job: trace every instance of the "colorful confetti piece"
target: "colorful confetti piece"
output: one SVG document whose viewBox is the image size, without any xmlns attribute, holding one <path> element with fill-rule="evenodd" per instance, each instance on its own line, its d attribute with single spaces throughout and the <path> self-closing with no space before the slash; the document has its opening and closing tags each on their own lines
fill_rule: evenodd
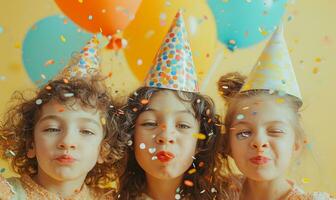
<svg viewBox="0 0 336 200">
<path fill-rule="evenodd" d="M 201 133 L 193 133 L 192 136 L 198 139 L 202 140 L 206 139 L 206 135 Z"/>
<path fill-rule="evenodd" d="M 128 146 L 130 146 L 134 143 L 133 142 L 132 140 L 128 140 L 127 143 Z"/>
<path fill-rule="evenodd" d="M 36 105 L 41 105 L 42 103 L 42 99 L 38 99 L 35 101 Z"/>
<path fill-rule="evenodd" d="M 317 74 L 319 72 L 319 68 L 318 67 L 314 67 L 312 70 L 313 75 L 314 74 Z"/>
<path fill-rule="evenodd" d="M 139 66 L 143 64 L 143 60 L 139 58 L 138 60 L 137 58 L 137 65 Z"/>
<path fill-rule="evenodd" d="M 4 75 L 0 75 L 0 81 L 2 81 L 6 80 L 6 77 Z"/>
<path fill-rule="evenodd" d="M 142 99 L 141 102 L 141 104 L 145 105 L 149 103 L 149 100 L 147 99 Z"/>
<path fill-rule="evenodd" d="M 107 124 L 106 123 L 106 120 L 103 116 L 101 119 L 102 126 L 103 125 Z"/>
<path fill-rule="evenodd" d="M 4 32 L 4 30 L 2 26 L 0 24 L 0 34 Z"/>
<path fill-rule="evenodd" d="M 242 114 L 238 114 L 236 118 L 237 120 L 241 120 L 245 118 L 246 117 Z"/>
<path fill-rule="evenodd" d="M 197 169 L 193 168 L 189 170 L 188 173 L 188 174 L 192 174 L 196 172 L 196 170 Z"/>
<path fill-rule="evenodd" d="M 195 186 L 194 185 L 194 183 L 190 180 L 184 180 L 184 184 L 189 187 Z"/>
<path fill-rule="evenodd" d="M 305 177 L 306 178 L 302 178 L 301 182 L 305 184 L 310 182 L 310 179 Z"/>
<path fill-rule="evenodd" d="M 93 16 L 91 15 L 89 15 L 88 18 L 88 20 L 91 20 L 89 21 L 93 20 Z"/>
<path fill-rule="evenodd" d="M 176 200 L 180 200 L 181 199 L 181 195 L 179 194 L 175 194 L 175 198 Z"/>
<path fill-rule="evenodd" d="M 48 60 L 44 63 L 45 68 L 46 67 L 55 63 L 56 62 L 52 59 Z"/>
<path fill-rule="evenodd" d="M 61 35 L 60 38 L 61 42 L 65 43 L 66 41 L 66 39 L 64 35 Z"/>
<path fill-rule="evenodd" d="M 276 103 L 281 104 L 285 102 L 284 98 L 277 98 L 276 101 Z"/>
<path fill-rule="evenodd" d="M 143 143 L 142 143 L 139 145 L 140 149 L 145 149 L 146 147 L 147 146 Z"/>
<path fill-rule="evenodd" d="M 156 148 L 152 147 L 154 148 L 150 148 L 148 149 L 149 153 L 153 154 L 156 150 Z"/>
</svg>

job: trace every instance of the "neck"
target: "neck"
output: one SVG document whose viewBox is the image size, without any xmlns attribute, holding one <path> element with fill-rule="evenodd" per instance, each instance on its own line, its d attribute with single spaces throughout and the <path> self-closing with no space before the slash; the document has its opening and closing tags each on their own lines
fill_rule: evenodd
<svg viewBox="0 0 336 200">
<path fill-rule="evenodd" d="M 82 176 L 76 179 L 66 180 L 58 180 L 53 178 L 48 175 L 42 170 L 39 168 L 38 170 L 38 174 L 34 177 L 33 178 L 34 181 L 43 187 L 50 192 L 57 194 L 64 198 L 68 198 L 77 193 L 80 191 L 83 184 L 86 176 Z"/>
<path fill-rule="evenodd" d="M 243 186 L 243 187 L 240 199 L 243 200 L 247 199 L 252 200 L 266 199 L 271 200 L 276 200 L 285 199 L 285 198 L 290 191 L 292 187 L 285 178 L 279 178 L 271 180 L 263 181 L 258 181 L 252 180 L 247 178 Z"/>
<path fill-rule="evenodd" d="M 156 199 L 175 199 L 175 196 L 177 188 L 179 187 L 182 181 L 183 177 L 183 176 L 178 177 L 173 179 L 159 179 L 146 174 L 147 186 L 146 190 L 146 194 L 150 196 L 151 198 Z"/>
</svg>

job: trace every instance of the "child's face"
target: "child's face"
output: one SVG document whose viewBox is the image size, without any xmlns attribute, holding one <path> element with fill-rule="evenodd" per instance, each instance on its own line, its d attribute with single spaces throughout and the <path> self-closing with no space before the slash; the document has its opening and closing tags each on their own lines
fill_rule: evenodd
<svg viewBox="0 0 336 200">
<path fill-rule="evenodd" d="M 258 181 L 271 180 L 284 175 L 290 164 L 294 152 L 298 150 L 297 145 L 295 142 L 295 133 L 292 126 L 293 120 L 293 112 L 287 103 L 279 103 L 281 100 L 273 96 L 256 96 L 251 98 L 240 99 L 236 106 L 232 124 L 230 130 L 230 138 L 231 154 L 241 172 L 249 178 Z"/>
<path fill-rule="evenodd" d="M 73 107 L 73 109 L 69 109 L 65 106 L 52 101 L 43 105 L 40 117 L 35 126 L 34 133 L 34 145 L 38 162 L 38 173 L 58 181 L 71 180 L 78 178 L 85 178 L 87 174 L 96 164 L 100 151 L 100 147 L 103 137 L 103 128 L 100 119 L 100 114 L 93 109 L 84 109 L 76 103 Z"/>
<path fill-rule="evenodd" d="M 151 98 L 148 105 L 148 109 L 140 114 L 136 122 L 134 139 L 135 141 L 134 146 L 136 159 L 140 166 L 143 168 L 147 175 L 159 179 L 169 179 L 181 177 L 188 169 L 192 163 L 196 149 L 197 139 L 192 135 L 199 132 L 199 124 L 194 115 L 190 103 L 182 103 L 174 93 L 170 91 L 160 91 Z"/>
</svg>

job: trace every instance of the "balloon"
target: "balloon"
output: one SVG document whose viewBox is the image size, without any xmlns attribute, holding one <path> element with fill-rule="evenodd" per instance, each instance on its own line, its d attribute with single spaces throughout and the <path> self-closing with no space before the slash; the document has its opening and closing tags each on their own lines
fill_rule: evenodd
<svg viewBox="0 0 336 200">
<path fill-rule="evenodd" d="M 217 34 L 220 41 L 227 46 L 230 50 L 234 50 L 236 48 L 244 48 L 258 43 L 267 38 L 275 29 L 280 22 L 285 10 L 285 5 L 288 0 L 235 0 L 208 0 L 208 3 L 215 17 L 217 28 Z"/>
<path fill-rule="evenodd" d="M 178 10 L 182 9 L 190 43 L 196 69 L 199 75 L 205 74 L 212 63 L 212 59 L 214 55 L 217 40 L 215 22 L 213 15 L 205 0 L 144 0 L 140 6 L 135 19 L 125 30 L 123 34 L 124 37 L 128 42 L 127 46 L 124 50 L 125 56 L 132 71 L 137 78 L 141 81 L 143 81 L 162 42 L 164 37 L 167 32 L 174 17 Z"/>
<path fill-rule="evenodd" d="M 39 21 L 28 30 L 23 43 L 22 55 L 24 66 L 31 80 L 39 85 L 44 84 L 55 76 L 69 61 L 73 52 L 79 52 L 81 49 L 91 37 L 93 35 L 82 31 L 72 22 L 68 19 L 64 17 L 55 15 L 47 17 Z"/>
<path fill-rule="evenodd" d="M 93 33 L 102 32 L 103 35 L 107 36 L 111 36 L 115 34 L 119 30 L 125 29 L 128 24 L 133 20 L 136 12 L 142 0 L 55 0 L 60 9 L 72 20 L 80 26 L 86 30 Z"/>
</svg>

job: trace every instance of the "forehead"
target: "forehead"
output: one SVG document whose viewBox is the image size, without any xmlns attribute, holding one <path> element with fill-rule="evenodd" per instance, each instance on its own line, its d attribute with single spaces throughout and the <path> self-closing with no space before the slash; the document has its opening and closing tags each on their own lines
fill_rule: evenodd
<svg viewBox="0 0 336 200">
<path fill-rule="evenodd" d="M 186 110 L 192 112 L 190 113 L 194 113 L 190 102 L 186 102 L 181 100 L 174 91 L 167 90 L 163 90 L 154 94 L 150 99 L 148 104 L 148 108 L 153 109 L 164 112 L 169 111 L 173 112 L 178 111 Z"/>
<path fill-rule="evenodd" d="M 279 96 L 273 95 L 256 95 L 238 99 L 234 105 L 234 112 L 232 112 L 233 116 L 233 122 L 238 121 L 243 119 L 248 120 L 254 122 L 259 122 L 264 123 L 274 121 L 291 122 L 293 119 L 294 111 L 290 105 L 285 98 Z"/>
<path fill-rule="evenodd" d="M 90 108 L 86 106 L 81 105 L 78 101 L 69 101 L 64 103 L 60 103 L 54 100 L 50 101 L 50 102 L 43 104 L 42 108 L 40 112 L 39 118 L 42 118 L 43 116 L 50 115 L 54 115 L 62 117 L 77 118 L 75 117 L 95 118 L 99 118 L 100 114 L 95 108 Z"/>
</svg>

